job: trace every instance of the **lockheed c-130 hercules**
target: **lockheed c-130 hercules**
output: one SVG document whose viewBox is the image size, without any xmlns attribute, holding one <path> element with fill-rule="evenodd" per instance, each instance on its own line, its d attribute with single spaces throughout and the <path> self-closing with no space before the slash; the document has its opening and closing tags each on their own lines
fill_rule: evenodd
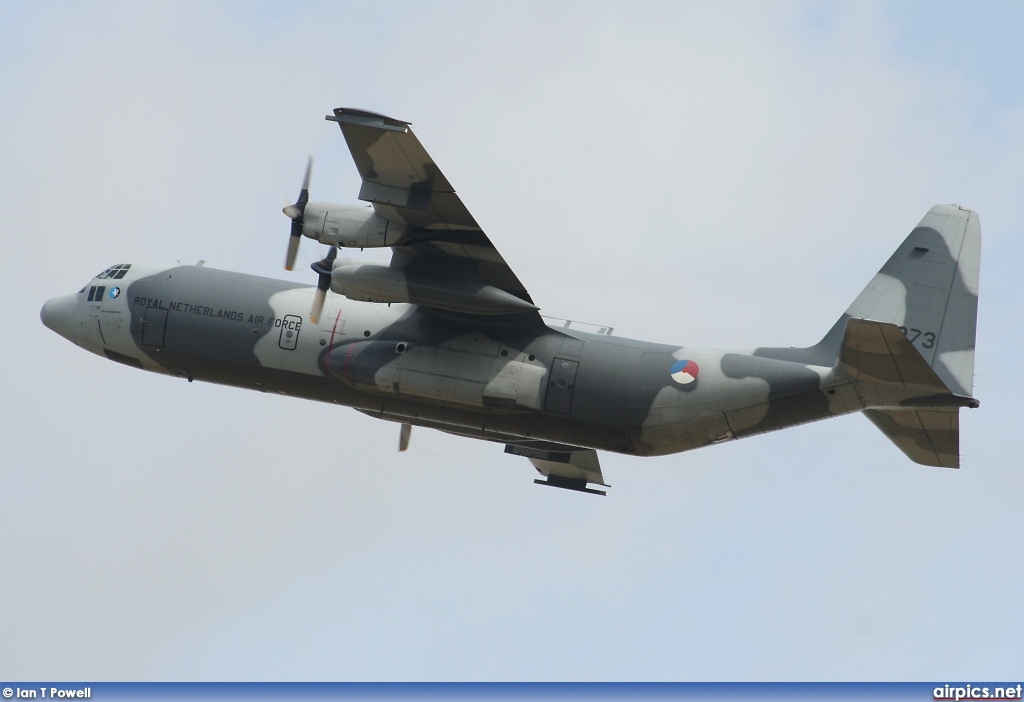
<svg viewBox="0 0 1024 702">
<path fill-rule="evenodd" d="M 138 369 L 349 406 L 369 415 L 401 424 L 399 450 L 407 448 L 412 425 L 504 444 L 506 452 L 528 458 L 543 477 L 540 484 L 600 494 L 605 484 L 596 450 L 643 456 L 670 454 L 853 412 L 862 412 L 915 463 L 959 468 L 959 408 L 979 406 L 972 394 L 981 233 L 977 213 L 954 204 L 933 207 L 820 342 L 808 348 L 698 349 L 615 337 L 607 327 L 591 332 L 545 322 L 527 291 L 482 230 L 405 122 L 366 111 L 341 107 L 325 118 L 339 125 L 363 182 L 358 197 L 370 206 L 308 202 L 311 161 L 297 202 L 283 210 L 292 221 L 285 268 L 292 270 L 302 235 L 330 246 L 328 257 L 312 266 L 319 278 L 316 287 L 194 265 L 122 264 L 106 269 L 76 294 L 48 300 L 40 311 L 44 325 L 93 353 Z M 391 265 L 375 265 L 337 258 L 338 248 L 391 247 Z"/>
</svg>

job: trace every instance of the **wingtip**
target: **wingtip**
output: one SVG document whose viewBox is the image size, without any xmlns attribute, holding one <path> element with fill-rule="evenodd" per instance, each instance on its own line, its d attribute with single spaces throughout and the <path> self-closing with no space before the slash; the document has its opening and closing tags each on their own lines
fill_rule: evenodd
<svg viewBox="0 0 1024 702">
<path fill-rule="evenodd" d="M 408 131 L 412 123 L 406 121 L 393 118 L 374 112 L 353 108 L 338 107 L 333 110 L 333 114 L 325 116 L 325 120 L 371 127 L 376 127 L 396 131 Z"/>
<path fill-rule="evenodd" d="M 333 109 L 334 114 L 339 116 L 343 114 L 366 117 L 377 118 L 399 123 L 408 126 L 411 122 L 390 117 L 383 114 L 357 108 L 343 107 Z"/>
</svg>

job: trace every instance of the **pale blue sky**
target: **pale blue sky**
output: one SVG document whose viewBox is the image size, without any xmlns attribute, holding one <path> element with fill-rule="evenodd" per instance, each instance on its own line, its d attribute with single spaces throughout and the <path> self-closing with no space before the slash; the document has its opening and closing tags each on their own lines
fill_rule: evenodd
<svg viewBox="0 0 1024 702">
<path fill-rule="evenodd" d="M 0 679 L 23 679 L 942 680 L 1020 677 L 1024 632 L 1019 583 L 1024 570 L 1024 464 L 1019 427 L 1021 310 L 1024 13 L 1016 3 L 453 3 L 7 4 L 0 12 L 0 201 L 11 290 L 3 355 L 0 482 Z M 608 324 L 625 336 L 696 346 L 802 345 L 816 342 L 932 204 L 955 201 L 979 210 L 984 234 L 976 387 L 982 409 L 962 412 L 962 471 L 916 467 L 859 415 L 655 460 L 602 454 L 610 494 L 602 499 L 535 487 L 531 466 L 491 445 L 416 429 L 408 454 L 396 454 L 397 428 L 345 409 L 140 373 L 78 350 L 39 324 L 38 307 L 115 262 L 206 259 L 211 266 L 312 282 L 308 270 L 281 271 L 289 224 L 279 209 L 294 198 L 308 153 L 316 156 L 312 198 L 355 203 L 359 180 L 337 128 L 322 117 L 337 106 L 360 107 L 407 119 L 545 313 Z M 320 257 L 307 240 L 299 261 Z"/>
</svg>

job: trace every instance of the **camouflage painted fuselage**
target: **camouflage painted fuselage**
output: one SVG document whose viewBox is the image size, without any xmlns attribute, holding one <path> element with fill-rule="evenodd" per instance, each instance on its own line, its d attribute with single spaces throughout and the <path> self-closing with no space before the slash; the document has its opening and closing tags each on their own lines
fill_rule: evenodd
<svg viewBox="0 0 1024 702">
<path fill-rule="evenodd" d="M 331 246 L 327 258 L 311 266 L 318 276 L 317 288 L 196 266 L 118 265 L 106 270 L 75 296 L 50 299 L 41 310 L 42 323 L 92 352 L 147 370 L 344 405 L 403 425 L 399 446 L 404 451 L 413 424 L 504 444 L 506 452 L 527 457 L 550 486 L 603 494 L 587 484 L 605 485 L 596 449 L 639 455 L 667 454 L 860 410 L 912 460 L 925 465 L 959 467 L 959 408 L 979 406 L 972 395 L 981 236 L 977 213 L 956 205 L 935 205 L 820 342 L 810 348 L 762 348 L 735 351 L 701 350 L 584 333 L 546 325 L 528 291 L 499 253 L 405 121 L 360 109 L 337 108 L 325 119 L 339 125 L 362 181 L 358 198 L 369 206 L 309 202 L 311 158 L 298 199 L 282 210 L 292 221 L 285 268 L 292 270 L 302 236 Z M 391 248 L 389 266 L 337 260 L 337 250 Z"/>
<path fill-rule="evenodd" d="M 175 376 L 346 405 L 381 418 L 501 442 L 532 440 L 639 455 L 666 454 L 864 409 L 849 378 L 836 374 L 826 353 L 817 366 L 814 349 L 700 350 L 560 329 L 474 319 L 403 304 L 362 303 L 331 295 L 318 325 L 308 319 L 313 287 L 199 266 L 133 264 L 123 279 L 93 281 L 66 306 L 74 325 L 63 334 L 82 347 L 121 363 Z M 700 375 L 680 382 L 673 378 L 672 367 L 682 360 L 694 361 Z"/>
</svg>

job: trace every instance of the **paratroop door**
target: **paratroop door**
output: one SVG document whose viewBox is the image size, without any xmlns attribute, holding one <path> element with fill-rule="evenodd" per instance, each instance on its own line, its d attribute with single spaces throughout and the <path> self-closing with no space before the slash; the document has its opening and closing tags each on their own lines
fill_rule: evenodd
<svg viewBox="0 0 1024 702">
<path fill-rule="evenodd" d="M 555 358 L 553 362 L 546 396 L 545 409 L 550 412 L 569 413 L 571 408 L 572 393 L 579 362 L 559 358 Z"/>
<path fill-rule="evenodd" d="M 168 310 L 157 307 L 147 307 L 143 322 L 142 345 L 147 346 L 162 347 L 164 344 L 164 340 L 168 314 Z"/>
</svg>

